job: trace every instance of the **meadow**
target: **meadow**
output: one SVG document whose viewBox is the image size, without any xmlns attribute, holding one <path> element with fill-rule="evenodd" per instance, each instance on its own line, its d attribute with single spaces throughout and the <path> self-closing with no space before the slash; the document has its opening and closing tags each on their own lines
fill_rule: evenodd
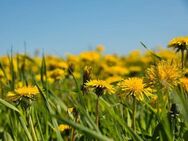
<svg viewBox="0 0 188 141">
<path fill-rule="evenodd" d="M 104 141 L 184 141 L 188 140 L 188 63 L 188 37 L 177 37 L 168 42 L 166 48 L 148 49 L 142 42 L 144 53 L 137 50 L 133 51 L 126 55 L 109 54 L 105 54 L 104 45 L 98 45 L 95 50 L 84 51 L 77 55 L 69 54 L 63 57 L 51 55 L 45 55 L 41 56 L 24 54 L 15 54 L 11 53 L 0 57 L 0 140 L 7 141 L 91 141 L 93 140 Z"/>
</svg>

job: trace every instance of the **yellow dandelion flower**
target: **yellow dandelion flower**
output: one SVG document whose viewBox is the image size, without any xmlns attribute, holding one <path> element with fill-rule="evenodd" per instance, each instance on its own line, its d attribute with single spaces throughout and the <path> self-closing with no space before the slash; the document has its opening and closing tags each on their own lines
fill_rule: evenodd
<svg viewBox="0 0 188 141">
<path fill-rule="evenodd" d="M 36 74 L 38 75 L 35 75 L 35 79 L 38 81 L 42 80 L 41 79 L 41 75 L 40 74 Z"/>
<path fill-rule="evenodd" d="M 58 61 L 57 63 L 56 61 L 56 67 L 62 69 L 67 69 L 68 68 L 68 64 L 66 62 L 62 61 Z"/>
<path fill-rule="evenodd" d="M 55 56 L 46 56 L 46 65 L 49 70 L 56 69 L 56 68 L 63 69 L 64 69 L 64 70 L 68 68 L 68 64 L 62 59 Z"/>
<path fill-rule="evenodd" d="M 188 92 L 188 78 L 184 77 L 185 78 L 181 78 L 180 81 L 182 86 L 185 90 L 186 91 Z"/>
<path fill-rule="evenodd" d="M 177 51 L 182 50 L 186 50 L 184 49 L 188 48 L 188 36 L 179 36 L 181 37 L 176 37 L 171 40 L 168 44 L 168 47 L 172 47 L 177 49 Z"/>
<path fill-rule="evenodd" d="M 127 95 L 133 95 L 137 100 L 142 101 L 144 100 L 144 95 L 147 96 L 152 96 L 152 89 L 148 87 L 147 89 L 146 86 L 143 82 L 143 78 L 131 77 L 133 78 L 124 79 L 126 80 L 121 81 L 118 85 L 121 89 L 121 90 L 126 92 Z"/>
<path fill-rule="evenodd" d="M 114 63 L 118 62 L 118 60 L 117 56 L 108 54 L 109 55 L 105 55 L 104 58 L 105 61 L 110 63 Z"/>
<path fill-rule="evenodd" d="M 167 61 L 159 61 L 161 62 L 157 63 L 158 64 L 147 69 L 146 74 L 146 75 L 148 79 L 150 84 L 156 86 L 161 86 L 166 89 L 172 88 L 176 86 L 179 82 L 179 78 L 183 77 L 182 76 L 182 71 L 175 61 L 174 63 L 171 63 Z"/>
<path fill-rule="evenodd" d="M 25 96 L 35 95 L 39 93 L 39 91 L 37 87 L 35 86 L 26 86 L 28 87 L 17 88 L 15 91 L 16 93 L 20 95 Z"/>
<path fill-rule="evenodd" d="M 66 59 L 68 64 L 79 64 L 79 57 L 75 55 L 69 54 L 67 55 L 67 59 Z"/>
<path fill-rule="evenodd" d="M 9 57 L 7 56 L 1 56 L 0 59 L 1 63 L 6 66 L 8 66 L 10 62 Z"/>
<path fill-rule="evenodd" d="M 58 126 L 58 130 L 61 132 L 66 131 L 64 130 L 69 130 L 70 128 L 70 126 L 65 124 L 61 124 Z"/>
<path fill-rule="evenodd" d="M 51 84 L 55 81 L 54 78 L 48 77 L 46 79 L 46 76 L 43 76 L 43 78 L 45 81 L 49 81 L 47 82 Z M 35 77 L 35 78 L 37 81 L 41 81 L 41 75 L 39 74 L 38 73 Z"/>
<path fill-rule="evenodd" d="M 127 56 L 126 60 L 129 64 L 130 63 L 140 62 L 141 56 L 141 52 L 139 50 L 135 50 L 133 51 Z"/>
<path fill-rule="evenodd" d="M 114 74 L 119 75 L 126 75 L 130 72 L 129 71 L 126 67 L 120 66 L 111 66 L 113 67 L 109 67 L 107 71 L 109 72 L 107 73 L 114 75 Z"/>
<path fill-rule="evenodd" d="M 65 76 L 65 71 L 61 69 L 57 69 L 59 68 L 55 69 L 50 71 L 48 71 L 48 76 L 53 79 L 58 80 L 59 80 Z"/>
<path fill-rule="evenodd" d="M 115 92 L 113 87 L 111 86 L 113 85 L 111 85 L 107 82 L 103 80 L 91 80 L 89 81 L 85 84 L 87 88 L 88 87 L 95 88 L 96 92 L 96 93 L 98 96 L 102 95 L 104 91 L 108 92 L 110 95 L 110 93 L 113 94 Z"/>
<path fill-rule="evenodd" d="M 185 60 L 184 53 L 185 55 L 184 51 L 188 49 L 188 36 L 181 36 L 183 37 L 178 37 L 174 38 L 169 42 L 168 47 L 174 47 L 172 48 L 177 49 L 176 52 L 182 51 L 181 52 L 181 56 L 182 68 L 183 70 L 185 63 L 184 65 L 185 61 L 184 63 Z"/>
<path fill-rule="evenodd" d="M 129 71 L 126 67 L 118 65 L 114 66 L 109 66 L 106 64 L 100 64 L 102 69 L 103 69 L 103 70 L 106 76 L 107 75 L 111 76 L 116 75 L 120 75 L 121 76 L 129 74 Z"/>
<path fill-rule="evenodd" d="M 33 59 L 36 64 L 39 65 L 41 64 L 42 60 L 40 57 L 35 56 Z"/>
<path fill-rule="evenodd" d="M 107 54 L 109 55 L 105 55 L 104 57 L 104 61 L 109 65 L 121 64 L 120 63 L 120 58 L 119 60 L 118 56 L 114 55 Z"/>
<path fill-rule="evenodd" d="M 73 72 L 73 74 L 76 79 L 80 79 L 81 75 L 80 72 Z"/>
<path fill-rule="evenodd" d="M 23 97 L 30 98 L 31 98 L 31 99 L 39 93 L 39 91 L 37 87 L 35 86 L 26 86 L 28 87 L 24 87 L 18 88 L 13 91 L 8 92 L 7 97 L 8 100 L 12 101 L 16 101 Z"/>
<path fill-rule="evenodd" d="M 80 55 L 79 55 L 81 60 L 88 61 L 94 61 L 94 62 L 99 60 L 100 58 L 100 54 L 98 52 L 92 51 L 88 51 L 80 53 Z"/>
</svg>

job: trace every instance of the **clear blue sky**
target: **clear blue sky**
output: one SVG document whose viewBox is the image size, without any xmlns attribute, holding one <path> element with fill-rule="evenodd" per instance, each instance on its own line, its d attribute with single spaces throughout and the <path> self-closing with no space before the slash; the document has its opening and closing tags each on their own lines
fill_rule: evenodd
<svg viewBox="0 0 188 141">
<path fill-rule="evenodd" d="M 24 48 L 24 41 L 26 42 L 27 52 L 33 52 L 37 49 L 43 49 L 45 53 L 63 55 L 68 52 L 72 53 L 76 53 L 93 48 L 98 44 L 104 44 L 106 47 L 106 53 L 116 53 L 125 54 L 130 51 L 136 49 L 143 49 L 139 42 L 143 41 L 150 49 L 159 45 L 165 46 L 172 37 L 183 35 L 188 35 L 188 3 L 184 0 L 0 0 L 0 55 L 5 54 L 10 51 L 12 45 L 14 52 L 23 52 Z"/>
</svg>

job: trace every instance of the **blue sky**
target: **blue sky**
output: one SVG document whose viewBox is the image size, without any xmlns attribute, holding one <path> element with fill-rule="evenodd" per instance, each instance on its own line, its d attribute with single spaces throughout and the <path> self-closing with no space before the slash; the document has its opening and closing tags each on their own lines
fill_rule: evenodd
<svg viewBox="0 0 188 141">
<path fill-rule="evenodd" d="M 112 53 L 125 54 L 136 49 L 143 49 L 139 42 L 141 41 L 145 43 L 150 49 L 160 45 L 165 47 L 170 39 L 176 36 L 188 35 L 188 3 L 184 0 L 114 0 L 0 0 L 0 55 L 9 53 L 12 45 L 14 52 L 24 52 L 24 42 L 26 42 L 27 53 L 32 53 L 37 49 L 44 50 L 44 52 L 50 54 L 63 55 L 67 53 L 78 53 L 82 51 L 94 48 L 98 44 L 104 44 L 106 47 L 106 53 Z"/>
</svg>

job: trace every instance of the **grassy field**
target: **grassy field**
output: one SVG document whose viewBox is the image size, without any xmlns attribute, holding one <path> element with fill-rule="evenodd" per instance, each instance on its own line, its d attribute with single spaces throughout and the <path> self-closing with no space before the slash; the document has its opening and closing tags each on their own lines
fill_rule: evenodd
<svg viewBox="0 0 188 141">
<path fill-rule="evenodd" d="M 169 42 L 168 49 L 161 48 L 151 51 L 142 43 L 146 50 L 145 52 L 133 51 L 127 55 L 105 54 L 103 45 L 97 46 L 95 50 L 81 52 L 78 56 L 70 54 L 65 57 L 61 57 L 49 55 L 37 56 L 30 56 L 26 54 L 11 54 L 0 57 L 0 139 L 4 141 L 45 141 L 49 140 L 68 141 L 90 141 L 94 140 L 107 141 L 153 141 L 157 140 L 166 141 L 186 141 L 188 138 L 188 77 L 187 61 L 188 49 L 188 41 L 187 37 L 178 37 Z"/>
</svg>

